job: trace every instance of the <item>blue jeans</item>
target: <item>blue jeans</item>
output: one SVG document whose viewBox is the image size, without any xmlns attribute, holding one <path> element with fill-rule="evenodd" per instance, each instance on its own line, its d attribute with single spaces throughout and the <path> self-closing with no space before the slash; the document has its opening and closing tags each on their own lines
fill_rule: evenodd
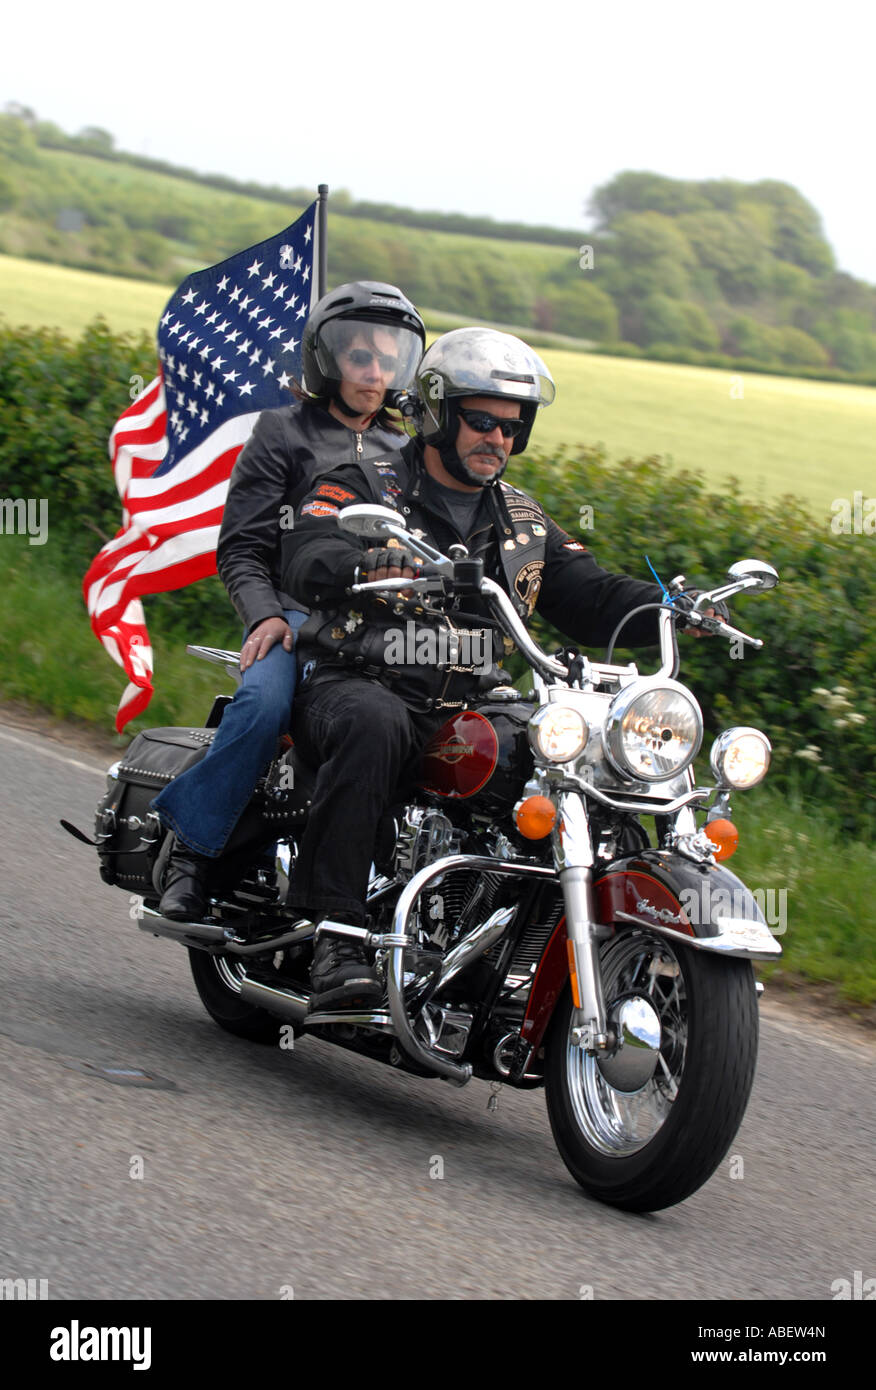
<svg viewBox="0 0 876 1390">
<path fill-rule="evenodd" d="M 275 756 L 278 739 L 288 730 L 297 674 L 297 651 L 288 652 L 277 642 L 263 659 L 253 662 L 242 675 L 242 681 L 231 703 L 226 706 L 210 749 L 199 763 L 173 780 L 152 802 L 152 808 L 185 845 L 199 854 L 213 858 L 219 856 L 252 795 L 258 781 Z M 294 635 L 309 615 L 286 609 L 284 616 Z"/>
</svg>

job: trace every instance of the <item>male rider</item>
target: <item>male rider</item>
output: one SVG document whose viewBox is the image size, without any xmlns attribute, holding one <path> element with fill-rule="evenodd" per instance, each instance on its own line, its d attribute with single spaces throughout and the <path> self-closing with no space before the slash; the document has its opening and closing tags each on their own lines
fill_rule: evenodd
<svg viewBox="0 0 876 1390">
<path fill-rule="evenodd" d="M 444 552 L 461 543 L 484 562 L 484 573 L 505 587 L 525 623 L 534 609 L 581 645 L 605 645 L 622 617 L 640 605 L 661 601 L 659 587 L 600 569 L 590 552 L 551 520 L 535 500 L 499 481 L 511 454 L 525 449 L 537 409 L 553 400 L 554 384 L 541 358 L 519 339 L 487 329 L 465 328 L 441 336 L 425 354 L 416 377 L 420 405 L 416 437 L 394 463 L 336 470 L 308 494 L 284 543 L 283 584 L 314 611 L 298 639 L 303 675 L 293 719 L 293 733 L 302 756 L 319 769 L 314 798 L 299 850 L 291 905 L 312 920 L 334 919 L 361 926 L 377 825 L 402 777 L 411 773 L 423 744 L 448 715 L 501 678 L 446 662 L 399 664 L 391 637 L 412 620 L 419 630 L 442 625 L 414 596 L 381 598 L 350 593 L 353 582 L 414 577 L 420 563 L 406 550 L 373 545 L 338 527 L 340 507 L 368 501 L 395 507 L 405 528 Z M 311 1009 L 374 1006 L 383 991 L 361 945 L 322 933 L 314 953 Z M 632 618 L 624 630 L 624 644 L 655 643 L 658 628 L 654 610 Z M 488 611 L 479 595 L 462 598 L 454 626 L 471 629 Z M 501 639 L 490 632 L 490 651 L 501 656 Z"/>
</svg>

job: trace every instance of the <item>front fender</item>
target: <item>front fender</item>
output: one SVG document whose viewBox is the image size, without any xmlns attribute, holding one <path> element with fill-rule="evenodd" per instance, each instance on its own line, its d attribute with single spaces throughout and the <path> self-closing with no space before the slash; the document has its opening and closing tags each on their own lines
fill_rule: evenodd
<svg viewBox="0 0 876 1390">
<path fill-rule="evenodd" d="M 673 851 L 648 849 L 623 857 L 600 870 L 594 884 L 599 922 L 618 926 L 624 923 L 646 926 L 697 947 L 753 959 L 771 959 L 781 954 L 781 947 L 770 932 L 762 910 L 754 895 L 736 875 L 720 864 L 697 863 Z"/>
<path fill-rule="evenodd" d="M 594 884 L 598 923 L 618 931 L 638 925 L 694 948 L 753 959 L 771 959 L 781 954 L 781 947 L 772 935 L 756 898 L 735 874 L 718 864 L 698 864 L 674 852 L 647 848 L 597 868 Z M 539 962 L 521 1029 L 521 1040 L 528 1060 L 540 1045 L 568 976 L 565 916 L 558 923 Z"/>
</svg>

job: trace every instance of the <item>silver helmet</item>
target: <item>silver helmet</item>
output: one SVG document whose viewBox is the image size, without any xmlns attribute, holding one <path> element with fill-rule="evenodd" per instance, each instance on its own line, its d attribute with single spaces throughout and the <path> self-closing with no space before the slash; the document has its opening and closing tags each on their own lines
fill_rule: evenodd
<svg viewBox="0 0 876 1390">
<path fill-rule="evenodd" d="M 417 431 L 426 444 L 454 446 L 458 418 L 454 402 L 464 396 L 488 396 L 519 401 L 525 427 L 515 438 L 511 453 L 520 453 L 526 448 L 537 408 L 551 404 L 555 395 L 555 386 L 549 370 L 535 351 L 517 337 L 487 328 L 469 327 L 451 331 L 438 338 L 425 353 L 416 373 L 416 386 L 422 409 Z"/>
</svg>

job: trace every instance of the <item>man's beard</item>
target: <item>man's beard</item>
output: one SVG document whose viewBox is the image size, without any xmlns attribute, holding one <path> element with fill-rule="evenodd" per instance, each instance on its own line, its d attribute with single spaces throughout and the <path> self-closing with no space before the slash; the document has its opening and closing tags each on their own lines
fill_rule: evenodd
<svg viewBox="0 0 876 1390">
<path fill-rule="evenodd" d="M 443 464 L 454 479 L 468 485 L 480 487 L 487 487 L 498 481 L 506 469 L 508 460 L 504 451 L 498 446 L 482 445 L 470 450 L 464 459 L 460 457 L 454 446 L 445 443 L 439 450 Z M 486 476 L 476 473 L 469 468 L 466 460 L 473 455 L 487 455 L 500 459 L 501 466 L 493 474 Z"/>
</svg>

